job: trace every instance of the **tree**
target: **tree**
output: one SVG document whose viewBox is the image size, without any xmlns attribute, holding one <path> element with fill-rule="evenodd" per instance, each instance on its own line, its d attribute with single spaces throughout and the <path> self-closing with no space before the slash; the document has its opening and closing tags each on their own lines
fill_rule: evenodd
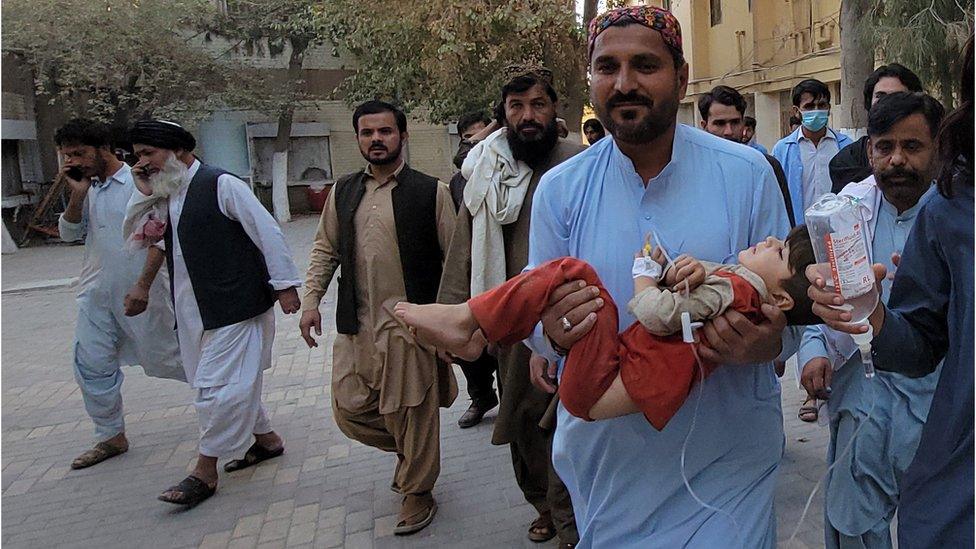
<svg viewBox="0 0 976 549">
<path fill-rule="evenodd" d="M 322 28 L 314 16 L 311 2 L 307 0 L 226 0 L 226 13 L 216 20 L 216 25 L 207 28 L 237 42 L 236 49 L 250 52 L 264 45 L 273 58 L 288 53 L 287 73 L 285 79 L 255 79 L 246 93 L 247 99 L 239 102 L 256 105 L 257 109 L 277 115 L 277 132 L 273 148 L 272 175 L 272 201 L 275 218 L 280 222 L 288 222 L 291 218 L 287 190 L 288 166 L 288 153 L 295 109 L 307 98 L 302 77 L 302 68 L 305 57 L 310 48 L 323 42 Z"/>
<path fill-rule="evenodd" d="M 953 94 L 958 82 L 957 66 L 962 56 L 962 48 L 966 40 L 973 32 L 973 0 L 927 0 L 923 2 L 916 0 L 874 0 L 872 14 L 870 18 L 874 36 L 885 62 L 898 62 L 910 68 L 918 74 L 926 88 L 948 108 L 956 103 Z"/>
<path fill-rule="evenodd" d="M 214 92 L 226 89 L 233 65 L 219 61 L 210 53 L 191 44 L 192 35 L 179 31 L 197 26 L 215 14 L 208 0 L 5 0 L 2 4 L 3 51 L 19 56 L 32 70 L 38 95 L 70 116 L 88 116 L 120 126 L 127 126 L 131 120 L 148 116 L 194 118 L 204 115 L 220 96 Z"/>
<path fill-rule="evenodd" d="M 579 128 L 585 94 L 584 33 L 577 19 L 571 0 L 381 0 L 369 2 L 358 0 L 330 0 L 317 4 L 316 11 L 333 44 L 346 48 L 357 60 L 357 72 L 343 83 L 336 92 L 352 102 L 379 97 L 394 100 L 408 110 L 421 108 L 431 122 L 448 122 L 467 110 L 493 108 L 504 80 L 503 69 L 510 63 L 539 62 L 554 71 L 555 87 L 564 100 L 563 112 L 570 128 Z"/>
<path fill-rule="evenodd" d="M 841 0 L 840 17 L 840 41 L 841 95 L 846 106 L 839 113 L 838 125 L 845 128 L 865 128 L 867 124 L 867 112 L 864 108 L 862 101 L 856 99 L 861 96 L 865 80 L 873 72 L 875 59 L 873 43 L 867 18 L 870 11 L 870 0 Z"/>
</svg>

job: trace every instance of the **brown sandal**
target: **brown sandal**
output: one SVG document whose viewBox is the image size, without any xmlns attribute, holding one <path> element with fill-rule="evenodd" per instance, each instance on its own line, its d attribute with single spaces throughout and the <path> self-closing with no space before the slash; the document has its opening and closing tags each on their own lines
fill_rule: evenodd
<svg viewBox="0 0 976 549">
<path fill-rule="evenodd" d="M 394 534 L 399 536 L 412 534 L 424 529 L 432 522 L 437 511 L 437 505 L 433 498 L 429 494 L 426 496 L 408 495 L 404 496 L 404 502 L 401 508 L 400 517 L 394 528 Z M 420 507 L 418 510 L 407 516 L 403 517 L 404 512 L 410 512 L 410 509 L 416 509 Z M 416 522 L 411 521 L 416 518 Z"/>
<path fill-rule="evenodd" d="M 557 533 L 555 527 L 549 514 L 542 514 L 530 525 L 528 533 L 528 539 L 533 542 L 540 543 L 548 541 L 555 537 Z"/>
<path fill-rule="evenodd" d="M 69 467 L 74 470 L 86 468 L 92 466 L 108 459 L 127 452 L 129 446 L 121 447 L 117 447 L 105 442 L 99 442 L 92 448 L 86 451 L 74 459 Z"/>
<path fill-rule="evenodd" d="M 798 418 L 802 421 L 809 423 L 817 422 L 819 413 L 819 408 L 817 405 L 817 400 L 813 398 L 808 398 L 803 403 L 799 409 L 798 414 Z M 808 406 L 807 402 L 813 403 Z"/>
</svg>

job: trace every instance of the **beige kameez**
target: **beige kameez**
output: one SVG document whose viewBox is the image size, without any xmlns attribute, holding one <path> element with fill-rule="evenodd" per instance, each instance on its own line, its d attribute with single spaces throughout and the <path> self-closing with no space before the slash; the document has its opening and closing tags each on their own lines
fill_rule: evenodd
<svg viewBox="0 0 976 549">
<path fill-rule="evenodd" d="M 542 392 L 533 386 L 529 379 L 528 363 L 532 353 L 523 343 L 497 349 L 500 403 L 491 442 L 496 445 L 509 444 L 516 480 L 526 500 L 541 514 L 550 513 L 563 543 L 574 543 L 578 540 L 572 506 L 568 492 L 551 465 L 551 442 L 555 424 L 555 408 L 559 397 Z M 518 219 L 513 223 L 503 226 L 506 272 L 509 279 L 520 273 L 528 262 L 530 216 L 533 196 L 541 178 L 548 170 L 583 150 L 583 146 L 560 139 L 548 158 L 535 167 Z M 463 205 L 459 210 L 455 230 L 447 257 L 438 297 L 439 303 L 461 303 L 470 298 L 471 262 L 471 215 Z"/>
<path fill-rule="evenodd" d="M 368 167 L 364 195 L 354 215 L 356 262 L 358 335 L 338 334 L 333 347 L 332 395 L 335 420 L 344 434 L 362 443 L 397 454 L 398 464 L 393 483 L 405 494 L 421 494 L 431 490 L 439 473 L 439 422 L 438 405 L 449 406 L 457 395 L 456 381 L 449 367 L 439 364 L 433 352 L 419 345 L 407 329 L 393 317 L 393 307 L 398 301 L 407 301 L 398 244 L 391 193 L 398 183 L 396 179 L 403 167 L 402 163 L 393 175 L 383 183 L 374 178 Z M 334 190 L 326 202 L 312 249 L 302 305 L 302 311 L 317 309 L 339 264 L 338 241 L 339 229 Z M 441 250 L 446 251 L 454 230 L 455 214 L 447 185 L 439 183 L 436 199 L 437 234 Z"/>
</svg>

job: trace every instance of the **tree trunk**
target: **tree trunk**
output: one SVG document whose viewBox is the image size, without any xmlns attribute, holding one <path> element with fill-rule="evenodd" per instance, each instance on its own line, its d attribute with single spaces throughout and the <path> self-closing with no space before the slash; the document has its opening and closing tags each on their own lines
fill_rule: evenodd
<svg viewBox="0 0 976 549">
<path fill-rule="evenodd" d="M 584 58 L 576 69 L 577 74 L 571 76 L 567 79 L 568 85 L 564 102 L 564 109 L 563 116 L 570 132 L 578 135 L 582 132 L 581 125 L 587 90 L 586 82 L 587 68 L 585 37 L 590 21 L 597 15 L 597 0 L 584 0 L 582 22 L 584 33 L 584 41 L 581 54 L 577 57 Z"/>
<path fill-rule="evenodd" d="M 864 108 L 862 98 L 864 82 L 874 69 L 874 47 L 863 27 L 863 22 L 867 20 L 870 8 L 868 0 L 841 0 L 840 23 L 841 107 L 834 121 L 835 126 L 842 128 L 855 129 L 865 128 L 867 124 L 867 113 Z"/>
<path fill-rule="evenodd" d="M 276 138 L 274 142 L 272 164 L 272 201 L 274 216 L 279 223 L 291 221 L 290 206 L 288 196 L 288 153 L 295 106 L 294 97 L 289 97 L 287 103 L 279 113 Z M 302 62 L 308 44 L 295 40 L 290 40 L 291 48 L 288 69 L 288 86 L 298 86 L 301 78 Z"/>
<path fill-rule="evenodd" d="M 582 22 L 584 31 L 587 30 L 590 22 L 597 14 L 597 0 L 584 0 L 583 9 L 583 17 Z"/>
</svg>

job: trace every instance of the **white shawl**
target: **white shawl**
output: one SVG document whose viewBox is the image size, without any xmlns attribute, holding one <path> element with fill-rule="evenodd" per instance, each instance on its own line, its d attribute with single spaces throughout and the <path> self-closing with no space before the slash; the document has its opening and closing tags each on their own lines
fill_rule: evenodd
<svg viewBox="0 0 976 549">
<path fill-rule="evenodd" d="M 470 295 L 475 296 L 506 281 L 506 260 L 502 226 L 517 221 L 533 172 L 524 161 L 515 160 L 507 141 L 504 127 L 492 133 L 469 152 L 461 168 L 461 173 L 467 181 L 463 196 L 463 203 L 472 216 L 471 247 L 471 282 Z"/>
</svg>

